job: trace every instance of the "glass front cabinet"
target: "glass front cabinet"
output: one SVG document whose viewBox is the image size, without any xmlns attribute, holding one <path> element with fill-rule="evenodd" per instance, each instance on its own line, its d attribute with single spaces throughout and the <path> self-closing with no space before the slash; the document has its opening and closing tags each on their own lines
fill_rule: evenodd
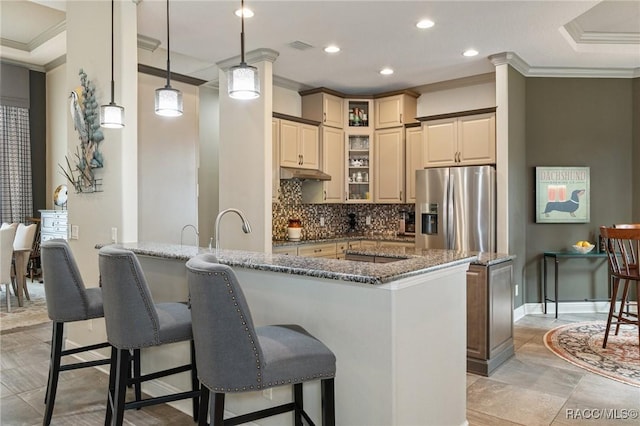
<svg viewBox="0 0 640 426">
<path fill-rule="evenodd" d="M 347 134 L 347 156 L 348 166 L 347 164 L 348 175 L 346 178 L 348 182 L 347 201 L 360 202 L 372 202 L 370 187 L 371 169 L 370 170 L 371 162 L 370 148 L 372 144 L 370 134 Z"/>
<path fill-rule="evenodd" d="M 346 144 L 346 153 L 345 158 L 346 164 L 345 173 L 346 187 L 346 202 L 357 203 L 369 203 L 373 201 L 373 196 L 371 183 L 373 162 L 372 150 L 373 144 L 373 101 L 368 99 L 347 99 L 345 109 L 348 114 L 345 134 Z"/>
</svg>

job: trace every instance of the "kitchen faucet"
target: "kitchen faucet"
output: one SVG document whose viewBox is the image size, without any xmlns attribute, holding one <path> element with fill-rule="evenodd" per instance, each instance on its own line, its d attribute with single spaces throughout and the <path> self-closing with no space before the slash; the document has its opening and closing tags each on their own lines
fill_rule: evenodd
<svg viewBox="0 0 640 426">
<path fill-rule="evenodd" d="M 197 229 L 194 225 L 190 224 L 184 225 L 181 231 L 181 242 L 180 244 L 182 247 L 183 243 L 183 234 L 185 229 L 189 227 L 193 228 L 194 231 L 196 236 L 196 247 L 200 246 L 199 245 L 199 233 Z"/>
<path fill-rule="evenodd" d="M 243 232 L 247 234 L 251 232 L 251 227 L 248 221 L 244 215 L 243 212 L 238 209 L 233 208 L 229 208 L 219 212 L 216 219 L 215 224 L 215 247 L 217 254 L 219 249 L 220 243 L 220 233 L 219 226 L 221 219 L 226 213 L 233 212 L 237 214 L 241 218 L 242 222 L 242 228 Z"/>
</svg>

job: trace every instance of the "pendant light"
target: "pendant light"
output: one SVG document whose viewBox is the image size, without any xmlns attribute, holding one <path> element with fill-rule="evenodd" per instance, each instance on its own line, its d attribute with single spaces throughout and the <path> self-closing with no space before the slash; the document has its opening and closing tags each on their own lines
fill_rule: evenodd
<svg viewBox="0 0 640 426">
<path fill-rule="evenodd" d="M 245 61 L 244 24 L 244 0 L 241 0 L 241 64 L 231 67 L 228 71 L 228 93 L 231 98 L 238 99 L 254 99 L 260 96 L 260 91 L 258 71 L 256 67 L 247 65 Z"/>
<path fill-rule="evenodd" d="M 183 115 L 183 103 L 182 94 L 179 90 L 171 88 L 170 81 L 171 74 L 170 69 L 170 45 L 169 22 L 169 0 L 167 0 L 167 81 L 164 88 L 155 89 L 155 112 L 157 115 L 174 117 Z"/>
<path fill-rule="evenodd" d="M 107 105 L 102 105 L 100 108 L 100 126 L 107 128 L 120 128 L 124 127 L 124 107 L 117 105 L 114 101 L 114 0 L 112 0 L 111 11 L 111 102 Z"/>
</svg>

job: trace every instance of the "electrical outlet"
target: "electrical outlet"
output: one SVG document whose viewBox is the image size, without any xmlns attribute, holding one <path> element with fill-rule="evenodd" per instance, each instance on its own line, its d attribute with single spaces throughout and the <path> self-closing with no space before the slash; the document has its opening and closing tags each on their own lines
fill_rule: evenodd
<svg viewBox="0 0 640 426">
<path fill-rule="evenodd" d="M 516 283 L 515 288 L 515 296 L 518 296 L 519 292 L 519 287 Z"/>
<path fill-rule="evenodd" d="M 270 400 L 273 400 L 273 390 L 274 389 L 270 388 L 262 391 L 263 397 Z"/>
<path fill-rule="evenodd" d="M 117 227 L 112 227 L 111 230 L 111 242 L 113 243 L 117 243 Z"/>
<path fill-rule="evenodd" d="M 323 227 L 325 226 L 325 219 L 324 217 L 320 217 L 320 226 Z"/>
<path fill-rule="evenodd" d="M 366 216 L 366 225 L 371 225 L 371 216 Z"/>
<path fill-rule="evenodd" d="M 71 228 L 71 239 L 74 240 L 78 240 L 79 238 L 79 226 L 77 225 L 72 225 Z"/>
</svg>

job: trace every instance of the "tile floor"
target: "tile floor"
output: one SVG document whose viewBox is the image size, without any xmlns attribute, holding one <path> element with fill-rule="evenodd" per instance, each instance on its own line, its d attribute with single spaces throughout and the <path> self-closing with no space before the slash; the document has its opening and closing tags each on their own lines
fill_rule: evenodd
<svg viewBox="0 0 640 426">
<path fill-rule="evenodd" d="M 568 417 L 569 410 L 596 409 L 640 409 L 640 389 L 597 376 L 563 361 L 545 348 L 541 338 L 547 330 L 564 323 L 606 318 L 602 315 L 566 314 L 556 320 L 551 316 L 526 316 L 515 324 L 516 355 L 506 362 L 489 378 L 473 375 L 467 375 L 467 418 L 471 426 L 530 425 L 571 425 L 584 424 L 601 425 L 638 424 L 638 420 L 575 420 Z M 0 334 L 0 424 L 4 426 L 37 425 L 42 423 L 50 346 L 50 323 Z M 52 425 L 101 425 L 104 421 L 104 403 L 108 376 L 94 369 L 82 369 L 62 373 Z M 190 417 L 166 405 L 125 412 L 125 425 L 194 425 Z"/>
</svg>

